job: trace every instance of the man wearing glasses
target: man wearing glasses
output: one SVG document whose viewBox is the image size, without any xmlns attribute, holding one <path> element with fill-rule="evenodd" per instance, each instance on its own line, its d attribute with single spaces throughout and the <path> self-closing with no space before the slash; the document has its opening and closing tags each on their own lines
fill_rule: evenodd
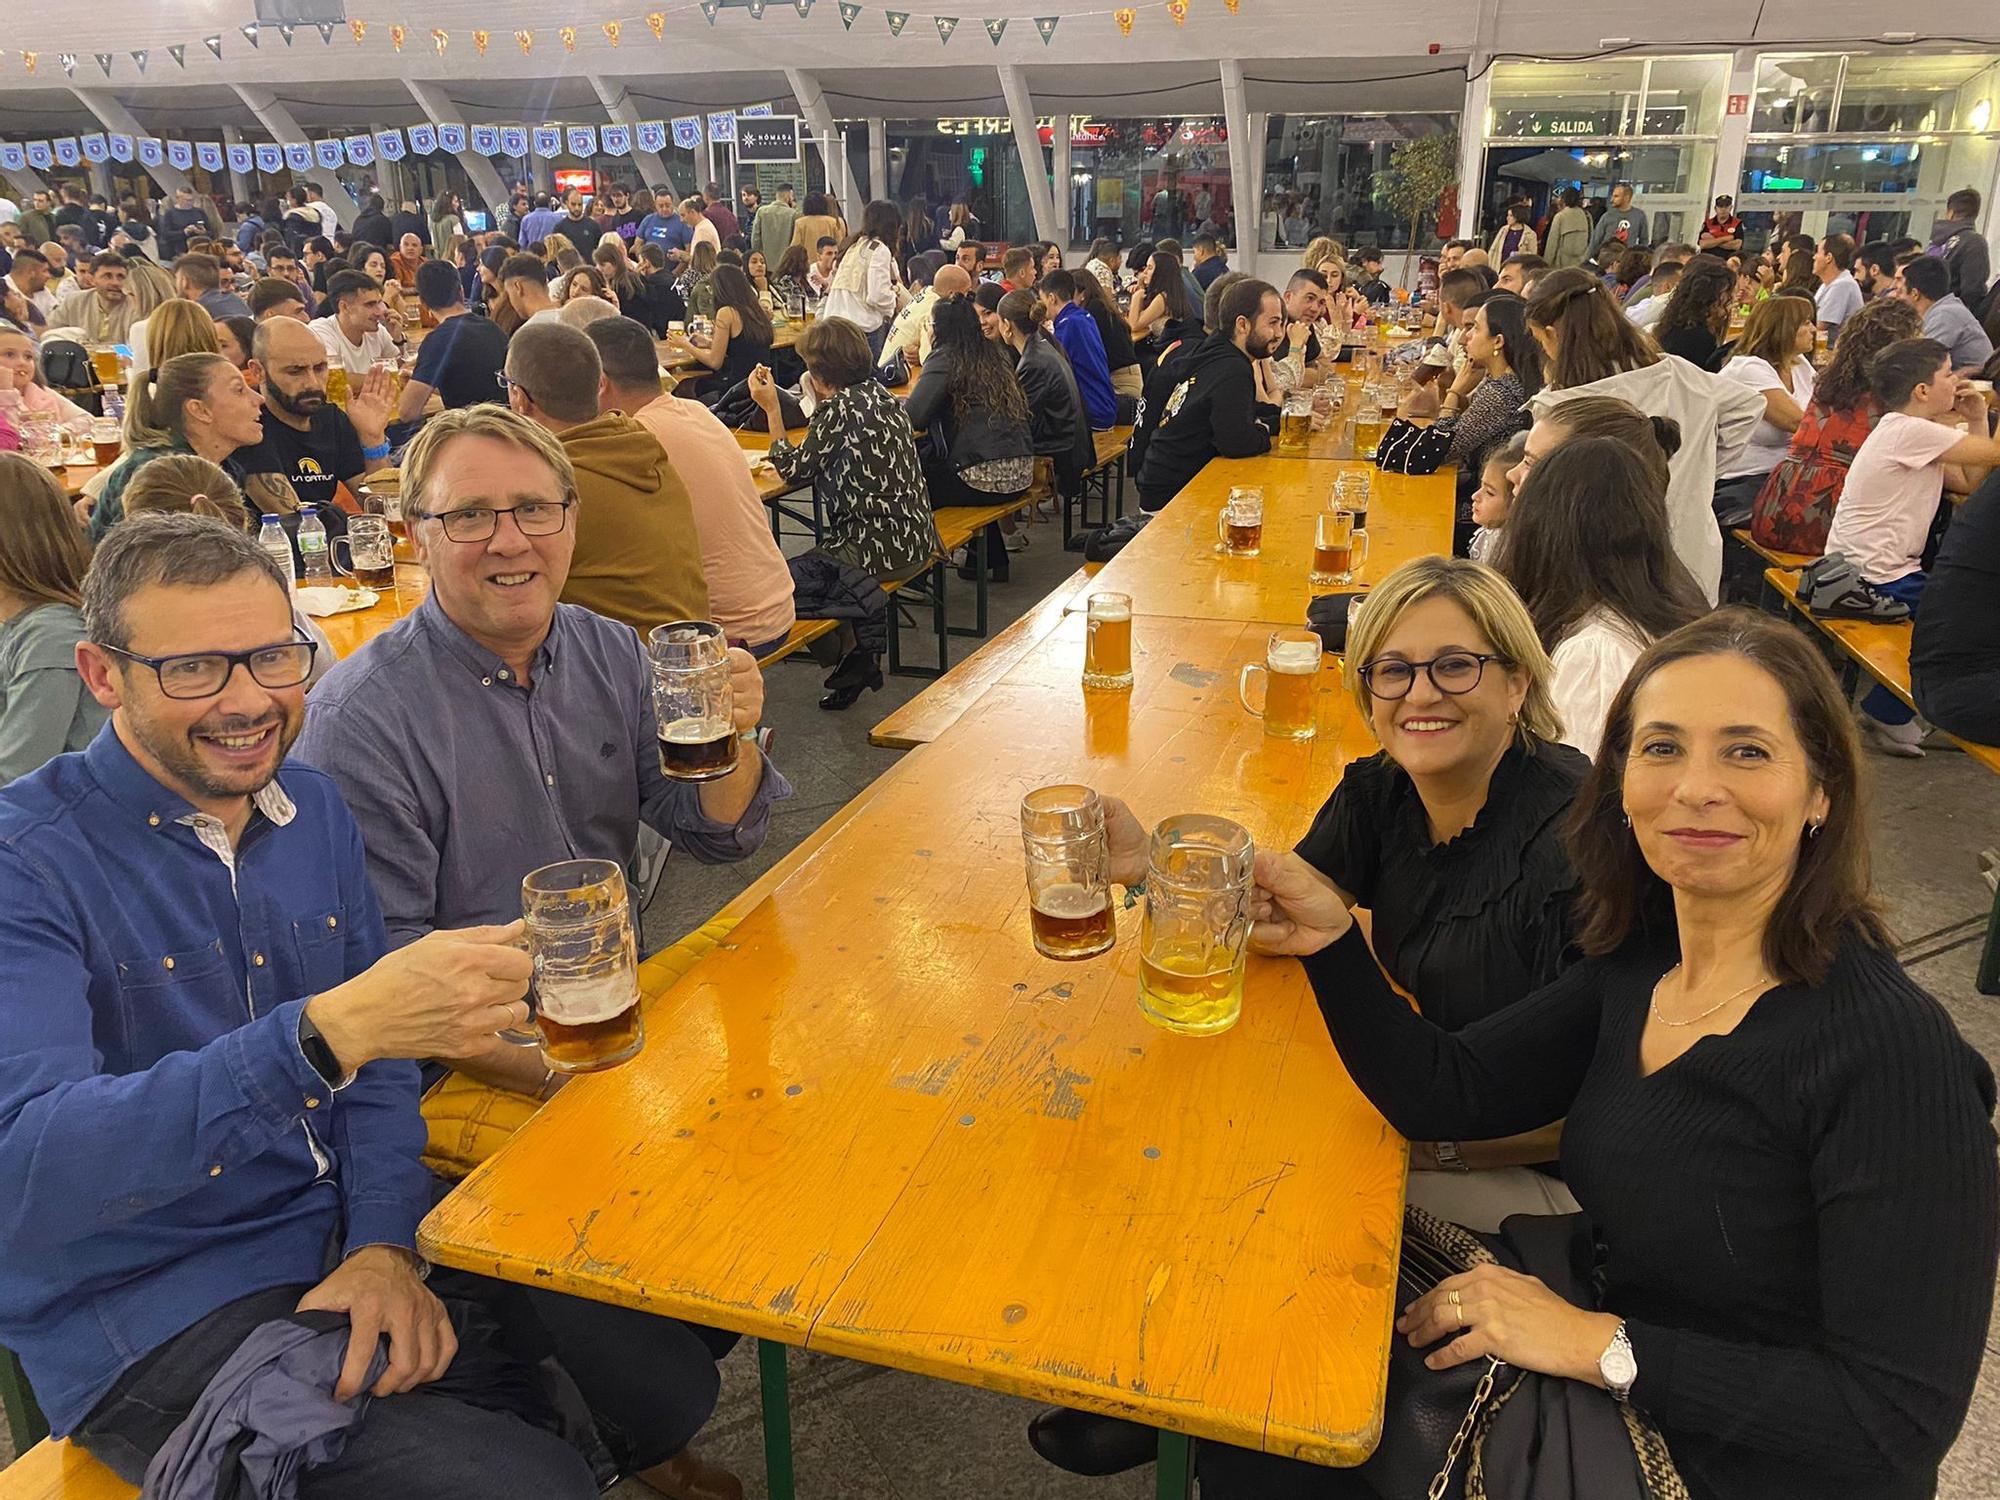
<svg viewBox="0 0 2000 1500">
<path fill-rule="evenodd" d="M 697 786 L 662 775 L 646 647 L 630 627 L 562 602 L 576 540 L 577 508 L 571 462 L 557 441 L 527 417 L 488 404 L 435 415 L 406 449 L 402 471 L 405 518 L 432 590 L 413 613 L 339 664 L 313 692 L 296 757 L 333 775 L 360 825 L 390 945 L 418 942 L 439 928 L 519 917 L 523 875 L 552 861 L 597 857 L 632 866 L 642 822 L 701 862 L 740 860 L 763 843 L 772 803 L 791 789 L 753 744 L 741 745 L 733 773 Z M 667 1495 L 732 1496 L 734 1480 L 683 1450 L 711 1411 L 717 1384 L 713 1361 L 734 1339 L 649 1315 L 596 1307 L 580 1322 L 568 1298 L 550 1322 L 563 1362 L 594 1411 L 610 1414 L 619 1464 Z M 546 1097 L 560 1081 L 536 1051 L 507 1045 L 489 1032 L 430 1054 L 469 1079 L 531 1098 Z M 764 683 L 749 652 L 729 652 L 736 729 L 754 740 Z"/>
<path fill-rule="evenodd" d="M 441 1273 L 430 1287 L 414 1250 L 415 1227 L 432 1202 L 413 1062 L 523 1021 L 530 964 L 513 926 L 438 932 L 391 953 L 354 824 L 326 776 L 282 760 L 299 727 L 314 646 L 295 635 L 287 583 L 251 537 L 214 520 L 179 513 L 130 519 L 100 545 L 85 584 L 80 675 L 112 719 L 96 740 L 0 791 L 0 1160 L 0 1343 L 18 1353 L 48 1419 L 133 1483 L 208 1382 L 254 1329 L 302 1310 L 344 1315 L 352 1332 L 333 1395 L 375 1394 L 341 1456 L 313 1473 L 314 1496 L 557 1494 L 587 1500 L 598 1488 L 578 1450 L 532 1421 L 422 1390 L 467 1353 L 498 1377 L 523 1372 L 465 1312 L 492 1284 Z"/>
</svg>

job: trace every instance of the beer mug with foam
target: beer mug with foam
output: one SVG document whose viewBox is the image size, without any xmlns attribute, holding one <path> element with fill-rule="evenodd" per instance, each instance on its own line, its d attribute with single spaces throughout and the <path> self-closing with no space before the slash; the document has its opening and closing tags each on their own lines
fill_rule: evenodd
<svg viewBox="0 0 2000 1500">
<path fill-rule="evenodd" d="M 1082 683 L 1087 688 L 1117 690 L 1130 688 L 1133 683 L 1132 656 L 1132 604 L 1130 595 L 1114 592 L 1092 593 L 1088 598 L 1086 621 L 1086 652 Z"/>
<path fill-rule="evenodd" d="M 1274 631 L 1268 639 L 1266 661 L 1246 664 L 1239 675 L 1239 696 L 1247 711 L 1262 716 L 1267 736 L 1297 739 L 1311 738 L 1315 734 L 1318 679 L 1323 647 L 1317 632 L 1302 628 L 1286 628 Z M 1262 702 L 1252 702 L 1252 683 L 1263 681 Z"/>
<path fill-rule="evenodd" d="M 1034 790 L 1022 799 L 1020 817 L 1030 903 L 1030 923 L 1035 948 L 1046 957 L 1062 960 L 1082 959 L 1107 951 L 1116 942 L 1108 875 L 1108 849 L 1102 803 L 1091 787 L 1063 783 Z"/>
<path fill-rule="evenodd" d="M 588 859 L 559 862 L 530 872 L 523 880 L 522 899 L 526 945 L 533 960 L 534 1033 L 500 1032 L 502 1039 L 514 1045 L 539 1045 L 549 1068 L 562 1073 L 596 1072 L 614 1067 L 637 1055 L 644 1043 L 633 920 L 624 873 L 615 861 Z"/>
<path fill-rule="evenodd" d="M 1240 1015 L 1247 940 L 1250 926 L 1249 903 L 1255 847 L 1248 830 L 1227 819 L 1209 815 L 1180 815 L 1163 821 L 1152 834 L 1141 937 L 1139 1004 L 1148 1019 L 1165 1029 L 1191 1035 L 1212 1035 L 1232 1027 Z"/>
<path fill-rule="evenodd" d="M 1312 391 L 1294 388 L 1285 395 L 1281 412 L 1277 448 L 1280 452 L 1294 455 L 1302 454 L 1307 450 L 1314 411 L 1314 399 Z"/>
<path fill-rule="evenodd" d="M 1260 551 L 1263 522 L 1263 490 L 1259 487 L 1236 487 L 1231 489 L 1227 501 L 1218 516 L 1219 549 L 1229 555 L 1240 557 L 1257 557 Z"/>
<path fill-rule="evenodd" d="M 728 775 L 735 768 L 738 742 L 733 722 L 733 698 L 726 637 L 720 625 L 705 621 L 678 621 L 658 626 L 649 635 L 653 697 L 663 774 L 672 779 L 697 783 Z"/>
</svg>

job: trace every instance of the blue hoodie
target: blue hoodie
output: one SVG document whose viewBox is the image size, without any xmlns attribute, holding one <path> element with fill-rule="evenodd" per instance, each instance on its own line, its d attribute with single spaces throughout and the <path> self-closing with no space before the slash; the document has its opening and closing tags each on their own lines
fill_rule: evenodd
<svg viewBox="0 0 2000 1500">
<path fill-rule="evenodd" d="M 1092 429 L 1103 430 L 1116 426 L 1117 400 L 1111 384 L 1107 357 L 1100 332 L 1087 310 L 1074 302 L 1059 312 L 1052 326 L 1053 335 L 1069 358 Z"/>
</svg>

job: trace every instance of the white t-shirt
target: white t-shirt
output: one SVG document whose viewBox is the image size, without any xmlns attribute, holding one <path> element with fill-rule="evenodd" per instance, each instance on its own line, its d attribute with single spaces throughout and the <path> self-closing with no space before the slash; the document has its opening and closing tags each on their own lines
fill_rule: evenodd
<svg viewBox="0 0 2000 1500">
<path fill-rule="evenodd" d="M 342 367 L 351 375 L 366 375 L 378 361 L 397 361 L 398 351 L 389 333 L 383 329 L 369 330 L 359 346 L 349 344 L 334 315 L 313 320 L 308 324 L 327 351 L 330 365 Z"/>
<path fill-rule="evenodd" d="M 1719 480 L 1770 473 L 1784 459 L 1793 436 L 1765 419 L 1760 420 L 1740 456 L 1719 466 Z M 1758 392 L 1783 388 L 1783 383 L 1767 359 L 1740 355 L 1732 358 L 1720 373 Z M 1794 358 L 1790 396 L 1803 412 L 1815 389 L 1816 373 L 1810 361 L 1802 355 Z"/>
<path fill-rule="evenodd" d="M 1818 321 L 1831 331 L 1836 330 L 1849 317 L 1861 310 L 1865 300 L 1857 282 L 1851 272 L 1843 271 L 1832 280 L 1821 285 L 1815 294 Z"/>
<path fill-rule="evenodd" d="M 1888 584 L 1919 571 L 1922 552 L 1942 496 L 1944 474 L 1940 459 L 1966 435 L 1952 426 L 1899 412 L 1885 413 L 1855 455 L 1827 536 L 1825 551 L 1843 553 L 1869 584 Z"/>
<path fill-rule="evenodd" d="M 1588 614 L 1550 653 L 1554 669 L 1551 685 L 1553 701 L 1563 725 L 1563 741 L 1593 759 L 1600 743 L 1610 704 L 1647 643 L 1642 634 L 1626 620 L 1601 607 Z"/>
<path fill-rule="evenodd" d="M 319 218 L 322 224 L 324 237 L 332 238 L 340 226 L 337 214 L 331 203 L 323 199 L 311 202 L 307 205 Z"/>
</svg>

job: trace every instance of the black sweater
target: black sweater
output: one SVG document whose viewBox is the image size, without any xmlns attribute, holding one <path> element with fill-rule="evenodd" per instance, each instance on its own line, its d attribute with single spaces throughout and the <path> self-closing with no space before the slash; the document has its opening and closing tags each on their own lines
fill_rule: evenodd
<svg viewBox="0 0 2000 1500">
<path fill-rule="evenodd" d="M 924 431 L 935 452 L 947 457 L 951 469 L 957 473 L 978 464 L 1030 456 L 1035 450 L 1027 423 L 1016 423 L 986 405 L 976 407 L 961 421 L 950 393 L 956 358 L 949 349 L 933 349 L 931 359 L 925 362 L 904 406 L 912 428 Z"/>
<path fill-rule="evenodd" d="M 1496 1138 L 1564 1119 L 1562 1175 L 1598 1230 L 1604 1272 L 1603 1309 L 1625 1318 L 1639 1369 L 1631 1400 L 1654 1418 L 1698 1500 L 1768 1500 L 1839 1495 L 1844 1500 L 1914 1500 L 1934 1494 L 1938 1464 L 1959 1431 L 1974 1388 L 1990 1314 L 1997 1247 L 1992 1071 L 1891 955 L 1849 938 L 1822 985 L 1786 984 L 1763 994 L 1731 1035 L 1706 1038 L 1649 1077 L 1639 1075 L 1639 1047 L 1653 986 L 1677 957 L 1674 940 L 1633 941 L 1615 955 L 1583 962 L 1529 998 L 1457 1034 L 1438 1029 L 1373 980 L 1374 963 L 1358 930 L 1303 962 L 1343 1061 L 1362 1090 L 1411 1139 Z"/>
<path fill-rule="evenodd" d="M 1258 419 L 1254 369 L 1251 361 L 1226 332 L 1218 331 L 1173 365 L 1180 378 L 1162 402 L 1136 481 L 1143 507 L 1156 510 L 1172 498 L 1214 457 L 1254 457 L 1269 451 L 1271 434 Z"/>
</svg>

